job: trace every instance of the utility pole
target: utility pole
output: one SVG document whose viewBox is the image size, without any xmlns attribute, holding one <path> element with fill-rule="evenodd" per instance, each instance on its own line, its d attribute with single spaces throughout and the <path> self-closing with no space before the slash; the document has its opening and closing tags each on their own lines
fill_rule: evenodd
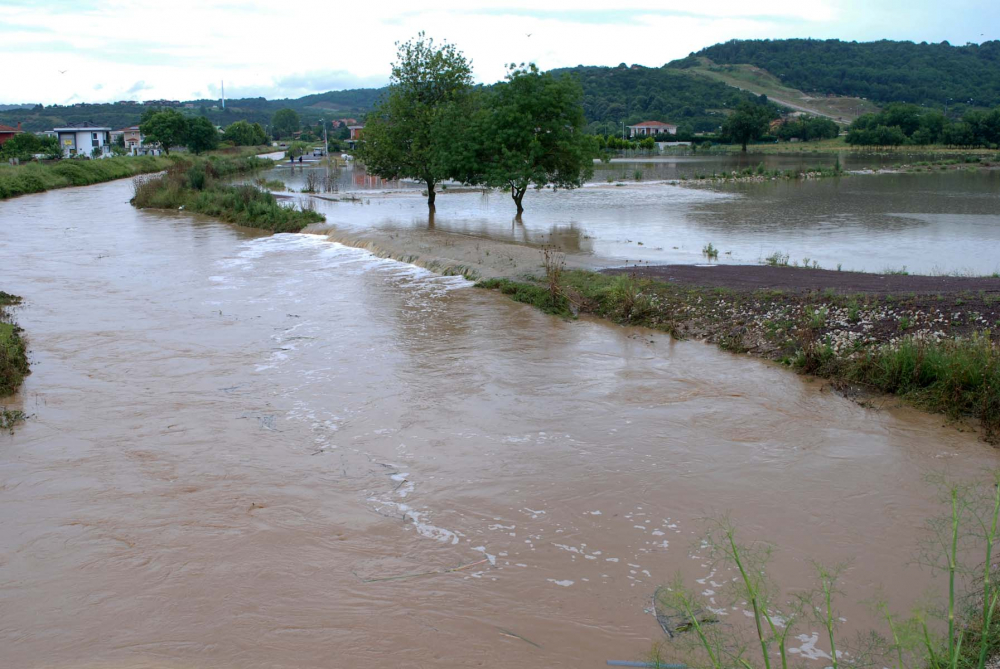
<svg viewBox="0 0 1000 669">
<path fill-rule="evenodd" d="M 224 84 L 224 80 L 220 80 L 221 86 L 221 98 L 222 108 L 224 111 L 225 107 L 225 101 Z"/>
<path fill-rule="evenodd" d="M 324 155 L 328 155 L 329 151 L 329 145 L 327 127 L 324 119 L 320 119 L 323 125 L 324 143 Z"/>
</svg>

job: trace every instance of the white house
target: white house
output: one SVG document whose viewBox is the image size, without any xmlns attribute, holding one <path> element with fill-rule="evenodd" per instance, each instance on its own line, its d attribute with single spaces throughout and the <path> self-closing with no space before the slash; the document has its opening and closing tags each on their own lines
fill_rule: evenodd
<svg viewBox="0 0 1000 669">
<path fill-rule="evenodd" d="M 101 158 L 111 156 L 111 127 L 97 126 L 88 122 L 77 124 L 71 124 L 65 127 L 53 128 L 65 158 L 83 156 Z"/>
<path fill-rule="evenodd" d="M 630 129 L 629 137 L 641 137 L 665 134 L 677 135 L 677 126 L 672 124 L 665 123 L 657 121 L 647 121 L 636 125 L 626 126 Z"/>
</svg>

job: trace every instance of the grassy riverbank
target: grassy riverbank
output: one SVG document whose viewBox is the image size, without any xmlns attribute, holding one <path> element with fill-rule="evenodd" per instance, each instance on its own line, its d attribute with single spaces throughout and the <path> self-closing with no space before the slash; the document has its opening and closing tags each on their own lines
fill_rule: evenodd
<svg viewBox="0 0 1000 669">
<path fill-rule="evenodd" d="M 250 173 L 268 165 L 269 161 L 248 157 L 232 159 L 213 157 L 175 163 L 164 175 L 136 177 L 134 181 L 135 193 L 131 203 L 138 208 L 149 208 L 192 211 L 215 217 L 230 223 L 277 232 L 298 232 L 308 225 L 326 220 L 321 214 L 309 209 L 298 209 L 281 203 L 270 193 L 253 185 L 229 185 L 220 180 L 228 176 Z"/>
<path fill-rule="evenodd" d="M 890 294 L 840 292 L 832 288 L 821 290 L 782 290 L 695 285 L 657 280 L 629 273 L 614 275 L 583 271 L 559 271 L 550 265 L 547 278 L 522 282 L 496 278 L 478 283 L 480 287 L 498 290 L 513 299 L 562 316 L 588 312 L 624 325 L 637 325 L 664 330 L 677 337 L 705 339 L 728 351 L 776 360 L 802 372 L 830 379 L 844 393 L 860 398 L 875 393 L 893 394 L 917 407 L 957 419 L 976 418 L 987 441 L 1000 442 L 1000 280 L 992 287 L 921 294 L 906 291 Z M 812 271 L 787 268 L 788 273 Z"/>
<path fill-rule="evenodd" d="M 178 160 L 178 156 L 137 156 L 135 157 L 119 157 L 97 160 L 68 159 L 49 163 L 40 163 L 34 162 L 18 166 L 0 165 L 0 200 L 21 195 L 43 192 L 49 190 L 74 186 L 85 186 L 133 176 L 165 170 Z"/>
</svg>

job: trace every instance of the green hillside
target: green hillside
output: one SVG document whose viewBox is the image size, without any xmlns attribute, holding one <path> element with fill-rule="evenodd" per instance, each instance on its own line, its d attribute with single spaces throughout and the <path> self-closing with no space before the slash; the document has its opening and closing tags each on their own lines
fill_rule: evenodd
<svg viewBox="0 0 1000 669">
<path fill-rule="evenodd" d="M 692 131 L 711 131 L 717 129 L 728 112 L 738 106 L 741 101 L 757 98 L 751 93 L 738 90 L 723 83 L 693 76 L 669 67 L 649 68 L 636 65 L 629 67 L 623 64 L 616 67 L 584 66 L 554 70 L 552 72 L 576 76 L 583 87 L 585 116 L 593 127 L 603 124 L 635 123 L 647 120 L 657 120 L 690 127 Z"/>
<path fill-rule="evenodd" d="M 946 101 L 960 111 L 964 106 L 989 107 L 1000 105 L 1000 40 L 955 47 L 947 43 L 933 44 L 903 41 L 851 42 L 835 40 L 789 39 L 785 40 L 733 40 L 706 48 L 690 56 L 708 58 L 716 64 L 736 65 L 747 64 L 765 70 L 787 86 L 807 92 L 866 98 L 880 103 L 906 102 L 944 108 Z M 685 59 L 672 64 L 678 66 L 690 61 Z"/>
</svg>

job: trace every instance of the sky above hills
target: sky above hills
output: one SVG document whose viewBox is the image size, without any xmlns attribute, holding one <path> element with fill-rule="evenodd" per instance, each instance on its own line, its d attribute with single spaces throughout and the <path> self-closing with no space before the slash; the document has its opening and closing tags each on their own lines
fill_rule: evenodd
<svg viewBox="0 0 1000 669">
<path fill-rule="evenodd" d="M 42 102 L 47 105 L 124 100 L 217 98 L 224 79 L 227 98 L 262 96 L 274 99 L 347 88 L 380 86 L 386 84 L 397 41 L 409 39 L 423 29 L 429 37 L 454 42 L 472 61 L 477 81 L 490 83 L 503 77 L 506 63 L 532 61 L 544 69 L 578 65 L 616 65 L 621 62 L 656 66 L 727 39 L 808 37 L 856 40 L 895 39 L 962 44 L 1000 38 L 1000 3 L 987 0 L 954 0 L 944 5 L 924 0 L 774 0 L 764 3 L 728 0 L 700 3 L 671 0 L 626 0 L 616 3 L 569 0 L 484 2 L 449 0 L 428 0 L 421 2 L 335 3 L 328 0 L 170 0 L 0 0 L 0 57 L 6 74 L 0 86 L 0 103 Z"/>
</svg>

